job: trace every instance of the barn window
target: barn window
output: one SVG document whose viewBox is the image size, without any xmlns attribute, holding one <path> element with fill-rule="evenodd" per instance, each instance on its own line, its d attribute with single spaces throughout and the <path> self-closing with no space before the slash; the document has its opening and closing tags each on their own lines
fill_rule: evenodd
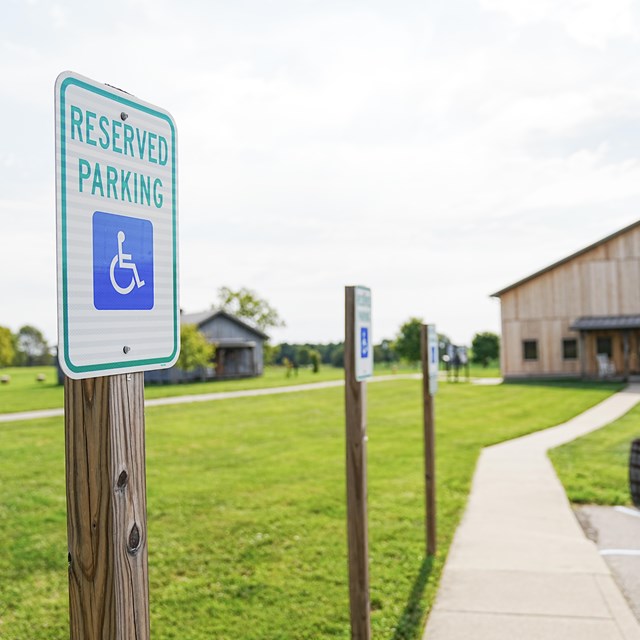
<svg viewBox="0 0 640 640">
<path fill-rule="evenodd" d="M 524 360 L 538 360 L 538 344 L 537 340 L 523 340 L 523 354 Z"/>
<path fill-rule="evenodd" d="M 611 337 L 597 337 L 596 342 L 596 354 L 606 354 L 610 359 L 612 356 L 612 341 Z"/>
<path fill-rule="evenodd" d="M 563 360 L 574 360 L 578 358 L 578 345 L 576 339 L 563 339 Z"/>
</svg>

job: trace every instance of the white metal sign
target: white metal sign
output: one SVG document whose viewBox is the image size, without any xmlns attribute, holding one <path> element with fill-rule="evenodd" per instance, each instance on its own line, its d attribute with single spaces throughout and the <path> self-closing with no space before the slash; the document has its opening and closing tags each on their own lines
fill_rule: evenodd
<svg viewBox="0 0 640 640">
<path fill-rule="evenodd" d="M 357 381 L 362 381 L 373 376 L 373 352 L 371 314 L 371 291 L 368 287 L 356 286 L 355 291 L 355 372 Z"/>
<path fill-rule="evenodd" d="M 70 72 L 64 72 L 57 78 L 55 92 L 58 287 L 58 351 L 60 364 L 65 374 L 74 379 L 170 367 L 179 356 L 178 253 L 177 204 L 177 137 L 175 123 L 167 112 L 119 90 Z"/>
<path fill-rule="evenodd" d="M 432 324 L 427 326 L 428 367 L 429 375 L 429 386 L 430 394 L 432 395 L 436 393 L 438 386 L 439 356 L 438 336 L 437 335 L 436 326 Z"/>
</svg>

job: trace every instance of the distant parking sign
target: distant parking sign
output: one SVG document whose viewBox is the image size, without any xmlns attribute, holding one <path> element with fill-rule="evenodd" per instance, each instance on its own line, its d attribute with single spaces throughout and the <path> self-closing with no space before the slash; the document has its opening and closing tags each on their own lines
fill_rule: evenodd
<svg viewBox="0 0 640 640">
<path fill-rule="evenodd" d="M 166 111 L 137 99 L 129 94 L 66 71 L 56 80 L 56 149 L 58 300 L 58 351 L 61 368 L 72 379 L 169 367 L 178 359 L 179 347 L 176 126 L 172 118 Z"/>
<path fill-rule="evenodd" d="M 429 324 L 427 330 L 428 368 L 430 383 L 430 387 L 429 385 L 431 395 L 436 393 L 438 385 L 439 359 L 439 348 L 438 337 L 435 324 Z"/>
<path fill-rule="evenodd" d="M 355 334 L 356 338 L 355 371 L 356 381 L 362 381 L 373 375 L 373 346 L 371 342 L 371 291 L 368 287 L 357 286 L 355 289 Z"/>
</svg>

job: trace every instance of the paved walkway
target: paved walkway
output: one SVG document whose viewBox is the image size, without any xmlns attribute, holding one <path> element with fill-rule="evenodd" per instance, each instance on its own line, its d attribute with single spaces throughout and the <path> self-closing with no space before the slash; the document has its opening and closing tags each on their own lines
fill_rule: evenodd
<svg viewBox="0 0 640 640">
<path fill-rule="evenodd" d="M 423 640 L 640 640 L 640 626 L 620 592 L 593 542 L 586 538 L 572 511 L 562 487 L 546 454 L 548 450 L 608 424 L 624 414 L 640 401 L 640 385 L 632 385 L 563 425 L 485 449 L 480 456 L 467 509 L 449 552 L 436 602 L 429 618 Z"/>
<path fill-rule="evenodd" d="M 145 407 L 205 402 L 245 397 L 251 397 L 309 391 L 344 386 L 344 379 L 286 386 L 224 392 L 216 392 L 204 394 L 175 396 L 145 400 Z M 0 423 L 64 416 L 64 408 L 57 408 L 24 412 L 0 414 Z M 376 376 L 369 379 L 368 383 L 384 382 L 405 379 L 421 379 L 421 374 L 396 374 L 392 375 Z"/>
</svg>

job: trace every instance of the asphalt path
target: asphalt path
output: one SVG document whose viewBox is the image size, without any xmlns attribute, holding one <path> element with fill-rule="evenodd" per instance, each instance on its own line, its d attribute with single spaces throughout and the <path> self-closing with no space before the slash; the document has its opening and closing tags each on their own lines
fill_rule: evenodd
<svg viewBox="0 0 640 640">
<path fill-rule="evenodd" d="M 600 554 L 608 565 L 620 589 L 626 598 L 636 618 L 640 621 L 640 511 L 632 507 L 616 507 L 585 505 L 576 508 L 576 515 L 586 534 L 597 546 Z"/>
</svg>

